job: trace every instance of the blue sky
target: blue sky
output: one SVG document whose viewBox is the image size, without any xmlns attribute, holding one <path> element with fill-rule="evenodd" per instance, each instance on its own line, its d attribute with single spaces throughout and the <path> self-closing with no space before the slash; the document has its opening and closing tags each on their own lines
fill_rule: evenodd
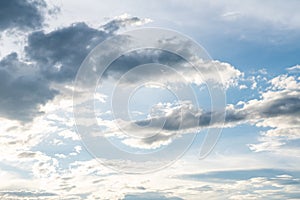
<svg viewBox="0 0 300 200">
<path fill-rule="evenodd" d="M 300 199 L 300 117 L 300 26 L 299 1 L 223 1 L 211 2 L 202 0 L 198 1 L 105 1 L 88 0 L 84 2 L 68 0 L 20 1 L 13 0 L 0 2 L 0 199 L 205 199 Z M 149 49 L 141 49 L 124 53 L 109 66 L 101 78 L 97 77 L 97 73 L 90 74 L 93 64 L 96 72 L 102 69 L 103 58 L 135 45 L 125 40 L 112 40 L 128 31 L 132 34 L 139 33 L 144 43 L 160 41 L 169 49 L 175 44 L 179 47 L 173 52 Z M 213 150 L 204 158 L 198 159 L 206 137 L 218 138 L 217 129 L 222 131 Z M 191 63 L 199 68 L 202 73 L 202 80 L 191 68 Z M 184 42 L 182 47 L 170 36 L 178 36 Z M 156 35 L 150 34 L 152 29 L 140 29 L 151 27 L 161 31 Z M 196 43 L 208 53 L 196 52 Z M 211 102 L 208 90 L 219 99 Z M 164 34 L 167 29 L 170 37 L 164 41 Z M 90 85 L 93 81 L 99 85 L 94 88 Z M 201 55 L 204 61 L 192 56 Z M 212 105 L 219 106 L 214 110 Z"/>
</svg>

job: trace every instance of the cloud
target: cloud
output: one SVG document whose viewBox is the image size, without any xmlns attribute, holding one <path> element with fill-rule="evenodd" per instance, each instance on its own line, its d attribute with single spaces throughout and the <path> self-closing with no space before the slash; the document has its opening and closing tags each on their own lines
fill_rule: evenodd
<svg viewBox="0 0 300 200">
<path fill-rule="evenodd" d="M 287 127 L 285 128 L 293 127 L 299 123 L 295 123 L 299 120 L 300 104 L 300 93 L 299 88 L 300 84 L 296 77 L 292 76 L 285 75 L 281 75 L 274 78 L 269 81 L 271 85 L 269 89 L 261 94 L 262 98 L 259 100 L 254 99 L 246 103 L 243 109 L 252 115 L 254 119 L 256 114 L 260 114 L 256 118 L 261 118 L 260 122 L 257 123 L 258 126 L 281 127 Z"/>
<path fill-rule="evenodd" d="M 125 200 L 136 200 L 141 199 L 148 200 L 146 199 L 151 200 L 182 200 L 182 198 L 176 197 L 167 197 L 164 195 L 159 193 L 151 192 L 145 192 L 147 193 L 130 194 L 126 194 L 124 198 L 122 199 Z"/>
<path fill-rule="evenodd" d="M 194 160 L 180 160 L 172 166 L 164 170 L 149 174 L 139 175 L 124 174 L 115 172 L 103 165 L 83 151 L 79 155 L 58 161 L 54 159 L 58 146 L 52 145 L 47 148 L 47 144 L 50 138 L 45 138 L 38 143 L 26 142 L 21 142 L 9 151 L 7 146 L 3 145 L 3 137 L 1 137 L 1 157 L 8 165 L 17 167 L 21 169 L 26 169 L 25 175 L 31 177 L 13 177 L 5 175 L 6 169 L 1 169 L 3 180 L 8 180 L 0 182 L 2 188 L 0 197 L 4 199 L 25 199 L 21 196 L 24 191 L 25 198 L 38 199 L 57 199 L 58 197 L 68 199 L 109 199 L 138 198 L 149 197 L 163 199 L 197 199 L 201 196 L 210 199 L 217 199 L 221 196 L 228 199 L 238 199 L 250 197 L 262 197 L 266 198 L 270 195 L 279 196 L 283 199 L 294 197 L 300 194 L 294 191 L 299 191 L 299 172 L 290 170 L 261 169 L 221 171 L 225 168 L 230 169 L 240 167 L 242 162 L 245 167 L 257 167 L 259 158 L 255 155 L 249 157 L 242 154 L 240 160 L 236 160 L 235 158 L 222 155 L 216 158 L 210 158 L 211 162 L 204 161 L 198 162 Z M 7 120 L 1 123 L 0 128 L 11 130 L 5 134 L 9 136 L 9 141 L 13 141 L 14 136 L 18 139 L 25 135 L 32 138 L 36 134 L 42 137 L 51 130 L 54 136 L 60 130 L 66 129 L 65 125 L 65 121 L 56 121 L 53 124 L 48 121 L 37 121 L 31 129 L 30 126 L 24 128 L 29 130 L 23 130 L 19 127 L 13 128 L 8 128 L 14 124 L 8 125 Z M 119 161 L 111 164 L 118 166 L 122 163 L 130 162 L 125 160 L 117 160 Z M 220 171 L 205 172 L 205 164 L 208 169 L 216 170 L 217 167 Z M 28 156 L 35 151 L 35 157 Z M 14 168 L 14 173 L 25 173 L 18 171 Z M 181 174 L 191 176 L 182 178 Z M 29 145 L 33 150 L 27 151 Z M 65 151 L 68 146 L 64 146 L 62 150 Z M 75 143 L 71 143 L 72 147 L 76 147 Z M 42 153 L 37 151 L 37 149 L 42 149 Z M 140 165 L 146 167 L 143 161 Z M 82 158 L 82 153 L 86 154 Z M 19 148 L 21 144 L 23 148 Z"/>
<path fill-rule="evenodd" d="M 243 111 L 236 110 L 230 106 L 226 107 L 225 112 L 211 112 L 196 108 L 191 104 L 187 102 L 183 102 L 178 105 L 173 105 L 165 110 L 165 113 L 162 113 L 158 116 L 153 116 L 147 119 L 130 122 L 122 121 L 118 121 L 119 126 L 121 124 L 121 128 L 113 126 L 109 131 L 104 133 L 109 137 L 116 136 L 122 139 L 124 144 L 132 147 L 146 149 L 155 149 L 171 143 L 175 139 L 185 134 L 194 133 L 206 128 L 213 128 L 232 127 L 238 124 L 247 122 L 250 117 Z M 128 133 L 137 133 L 139 134 L 138 138 L 135 138 L 124 136 L 124 131 Z M 110 124 L 103 122 L 103 125 L 109 126 Z"/>
<path fill-rule="evenodd" d="M 180 137 L 185 134 L 196 132 L 207 127 L 222 127 L 225 120 L 225 125 L 229 126 L 245 119 L 246 117 L 244 114 L 236 112 L 232 109 L 227 109 L 229 113 L 225 116 L 225 112 L 212 112 L 203 110 L 200 108 L 196 108 L 190 101 L 182 101 L 184 102 L 164 103 L 160 103 L 151 107 L 154 111 L 146 120 L 126 121 L 119 119 L 112 123 L 108 123 L 105 121 L 99 121 L 100 125 L 108 127 L 104 134 L 108 137 L 116 136 L 123 140 L 122 142 L 127 145 L 137 148 L 150 149 L 155 149 L 170 143 L 176 138 Z M 138 137 L 136 138 L 124 136 L 124 132 L 131 133 L 138 133 Z M 115 127 L 114 122 L 119 125 Z"/>
<path fill-rule="evenodd" d="M 224 86 L 227 88 L 231 86 L 235 86 L 240 78 L 243 76 L 243 73 L 228 63 L 222 62 L 215 60 L 204 60 L 196 59 L 193 50 L 188 48 L 190 45 L 188 42 L 182 41 L 175 38 L 168 38 L 171 45 L 177 46 L 176 49 L 180 49 L 186 57 L 183 58 L 175 52 L 175 53 L 159 49 L 150 49 L 152 48 L 136 50 L 122 55 L 117 59 L 113 61 L 104 74 L 105 77 L 110 76 L 117 80 L 121 79 L 122 75 L 128 73 L 123 81 L 128 84 L 137 82 L 141 80 L 154 80 L 160 83 L 184 83 L 188 84 L 192 83 L 200 85 L 210 81 Z M 168 66 L 169 68 L 153 66 L 144 67 L 143 69 L 134 69 L 138 66 L 151 63 L 156 63 Z M 163 44 L 160 48 L 164 48 Z M 192 62 L 192 64 L 187 62 Z"/>
<path fill-rule="evenodd" d="M 73 159 L 81 159 L 85 161 L 75 161 L 70 157 L 59 163 L 54 158 L 52 161 L 50 154 L 57 150 L 56 144 L 48 148 L 47 143 L 51 138 L 45 139 L 45 135 L 56 133 L 59 138 L 64 142 L 78 139 L 75 133 L 67 129 L 71 129 L 68 123 L 72 116 L 62 114 L 63 103 L 54 108 L 50 102 L 59 92 L 51 88 L 52 84 L 66 85 L 71 82 L 85 53 L 97 43 L 90 38 L 100 41 L 112 32 L 128 24 L 137 24 L 141 22 L 135 19 L 125 21 L 121 16 L 101 29 L 92 28 L 83 23 L 76 23 L 72 26 L 62 28 L 48 33 L 40 30 L 29 35 L 31 39 L 27 46 L 26 59 L 22 59 L 14 53 L 1 60 L 0 75 L 1 101 L 0 115 L 7 118 L 18 119 L 12 116 L 19 115 L 20 121 L 29 120 L 42 113 L 39 107 L 46 104 L 47 110 L 55 109 L 59 110 L 59 116 L 47 116 L 46 120 L 35 119 L 32 124 L 22 127 L 17 123 L 10 127 L 6 124 L 15 123 L 8 120 L 1 120 L 1 141 L 1 160 L 12 165 L 10 169 L 18 173 L 17 169 L 29 169 L 28 173 L 21 172 L 25 178 L 20 182 L 20 177 L 6 176 L 6 170 L 2 170 L 2 161 L 0 164 L 2 181 L 0 181 L 1 188 L 10 188 L 1 191 L 0 198 L 7 199 L 55 199 L 59 198 L 74 199 L 102 199 L 142 198 L 149 195 L 153 198 L 166 199 L 196 199 L 200 196 L 207 199 L 220 198 L 242 199 L 278 197 L 282 199 L 299 197 L 299 179 L 291 171 L 279 171 L 274 175 L 266 176 L 264 171 L 225 172 L 213 173 L 209 176 L 210 180 L 219 179 L 226 174 L 231 176 L 229 181 L 220 183 L 187 181 L 171 178 L 178 174 L 179 168 L 170 173 L 168 169 L 158 175 L 153 174 L 140 177 L 117 174 L 106 169 L 94 160 L 89 161 L 90 157 L 77 157 Z M 289 140 L 297 140 L 299 136 L 299 130 L 296 126 L 299 121 L 297 83 L 298 78 L 282 77 L 272 83 L 272 93 L 264 93 L 260 99 L 244 102 L 242 108 L 230 105 L 226 107 L 225 126 L 233 126 L 239 123 L 252 123 L 261 126 L 275 128 L 264 133 L 260 144 L 266 142 L 280 144 L 274 148 L 280 147 Z M 159 127 L 159 119 L 168 122 L 162 127 L 166 133 L 180 130 L 179 123 L 183 113 L 184 120 L 184 131 L 195 127 L 199 128 L 209 126 L 211 121 L 211 115 L 221 115 L 225 113 L 212 113 L 208 111 L 186 108 L 187 103 L 178 108 L 172 107 L 165 109 L 162 115 L 153 116 L 153 128 Z M 229 64 L 216 61 L 211 63 L 222 68 L 223 77 L 232 85 L 231 80 L 238 76 L 239 71 Z M 157 138 L 153 137 L 142 141 L 139 145 L 143 144 L 148 147 L 160 146 L 169 142 L 172 134 L 160 134 Z M 156 57 L 166 63 L 177 64 L 173 60 L 162 54 Z M 241 162 L 225 159 L 221 166 L 230 163 L 233 167 L 240 166 Z M 89 36 L 74 44 L 75 38 L 83 36 L 75 31 L 83 33 Z M 149 124 L 150 119 L 135 122 L 141 126 Z M 246 165 L 254 165 L 248 159 L 245 155 L 242 161 Z M 74 144 L 74 150 L 81 154 L 80 147 Z M 234 20 L 241 15 L 226 15 Z M 27 99 L 34 105 L 28 105 L 22 101 Z M 257 145 L 256 150 L 269 150 L 267 146 L 260 149 Z M 55 154 L 63 159 L 66 154 Z M 141 61 L 149 57 L 136 57 Z M 61 151 L 65 151 L 70 146 L 64 146 Z M 9 111 L 10 106 L 18 111 Z M 42 149 L 45 154 L 38 152 L 37 149 Z M 40 96 L 36 96 L 33 91 L 37 91 Z M 44 92 L 52 94 L 46 97 Z M 140 78 L 146 74 L 138 74 Z M 254 177 L 244 177 L 250 174 Z M 273 139 L 281 138 L 278 142 Z M 71 46 L 76 47 L 73 51 Z M 16 95 L 14 91 L 21 94 Z M 6 103 L 1 102 L 8 99 Z M 200 123 L 195 125 L 195 121 Z M 51 46 L 52 41 L 55 45 Z"/>
<path fill-rule="evenodd" d="M 90 51 L 98 44 L 105 39 L 110 35 L 103 31 L 95 29 L 90 27 L 84 23 L 77 23 L 70 26 L 62 28 L 58 30 L 53 31 L 49 33 L 45 33 L 42 31 L 35 32 L 29 35 L 28 40 L 28 44 L 25 48 L 26 53 L 28 58 L 33 61 L 39 66 L 41 73 L 47 80 L 60 82 L 71 81 L 74 79 L 78 69 L 81 63 Z"/>
<path fill-rule="evenodd" d="M 47 33 L 43 31 L 38 31 L 31 33 L 28 37 L 28 43 L 25 47 L 26 61 L 20 61 L 17 55 L 13 54 L 2 60 L 2 64 L 10 65 L 14 64 L 18 70 L 14 72 L 18 77 L 18 71 L 22 68 L 16 66 L 23 65 L 29 65 L 25 69 L 30 67 L 34 69 L 35 73 L 31 75 L 30 81 L 34 82 L 38 80 L 43 82 L 43 84 L 36 84 L 32 83 L 32 86 L 41 87 L 40 95 L 30 97 L 28 101 L 31 105 L 18 104 L 20 98 L 11 98 L 15 101 L 9 101 L 12 105 L 17 103 L 20 108 L 18 111 L 3 111 L 4 115 L 10 118 L 14 118 L 18 120 L 29 121 L 40 114 L 39 110 L 39 106 L 44 105 L 48 100 L 52 100 L 59 92 L 59 88 L 52 89 L 53 84 L 71 82 L 74 78 L 81 63 L 87 55 L 95 46 L 108 37 L 113 35 L 119 28 L 130 25 L 137 25 L 147 23 L 149 19 L 140 19 L 136 17 L 131 17 L 124 15 L 116 18 L 102 26 L 102 30 L 93 28 L 84 23 L 75 23 L 68 27 L 64 27 L 54 31 Z M 113 64 L 108 73 L 113 76 L 117 76 L 128 70 L 132 69 L 133 65 L 153 61 L 161 62 L 165 64 L 176 66 L 179 72 L 190 78 L 189 82 L 194 83 L 194 82 L 201 83 L 200 78 L 190 71 L 182 63 L 182 59 L 175 55 L 160 51 L 146 51 L 140 52 L 134 52 L 129 55 L 122 56 Z M 217 68 L 224 82 L 227 86 L 235 84 L 241 73 L 232 66 L 228 64 L 217 61 L 213 61 L 206 63 L 199 63 L 203 77 L 212 80 L 216 77 L 214 69 Z M 150 73 L 140 72 L 139 76 L 141 80 L 145 76 L 158 78 L 157 75 L 159 75 L 161 80 L 178 80 L 171 76 L 166 76 L 161 73 Z M 23 84 L 25 88 L 24 92 L 30 88 Z M 134 75 L 134 78 L 128 82 L 137 78 Z M 220 83 L 219 78 L 216 82 Z M 12 91 L 13 87 L 8 90 Z M 28 73 L 23 79 L 29 75 Z M 18 113 L 19 117 L 15 117 Z M 12 55 L 16 56 L 13 59 Z M 34 89 L 39 91 L 39 88 Z"/>
<path fill-rule="evenodd" d="M 115 34 L 116 31 L 123 27 L 134 25 L 138 23 L 142 24 L 148 21 L 145 19 L 141 19 L 137 17 L 124 16 L 121 18 L 116 18 L 102 26 L 101 29 L 95 29 L 82 22 L 75 23 L 69 26 L 47 33 L 39 31 L 33 33 L 28 36 L 28 43 L 25 49 L 27 57 L 39 66 L 44 77 L 49 80 L 59 82 L 72 81 L 75 77 L 77 71 L 84 59 L 93 48 L 107 38 Z"/>
<path fill-rule="evenodd" d="M 0 99 L 1 105 L 0 112 L 0 116 L 26 122 L 30 121 L 35 117 L 41 114 L 40 106 L 45 105 L 48 101 L 53 99 L 59 92 L 59 88 L 53 89 L 53 84 L 73 81 L 81 63 L 87 55 L 95 46 L 108 37 L 112 36 L 113 32 L 107 33 L 103 30 L 94 29 L 83 23 L 76 23 L 48 33 L 41 31 L 32 32 L 28 37 L 28 43 L 25 47 L 26 57 L 20 60 L 17 53 L 12 53 L 8 55 L 0 61 L 0 69 L 1 83 L 0 87 L 1 95 Z M 130 25 L 131 23 L 137 23 L 139 19 L 135 17 L 133 18 L 126 18 L 120 19 L 120 26 Z M 22 4 L 18 1 L 17 5 Z"/>
<path fill-rule="evenodd" d="M 198 187 L 189 187 L 189 189 L 194 191 L 198 193 L 200 192 L 204 195 L 214 194 L 209 199 L 221 199 L 218 197 L 222 196 L 222 198 L 231 199 L 259 199 L 272 198 L 274 195 L 276 198 L 285 199 L 299 197 L 299 192 L 297 192 L 300 184 L 299 175 L 299 171 L 293 171 L 277 169 L 252 169 L 248 170 L 242 170 L 220 171 L 211 172 L 207 173 L 193 174 L 183 176 L 183 179 L 195 180 L 195 185 L 202 185 Z M 207 184 L 203 186 L 203 183 Z"/>
<path fill-rule="evenodd" d="M 37 154 L 34 152 L 23 152 L 17 155 L 19 156 L 17 157 L 22 158 L 31 158 L 35 156 Z"/>
<path fill-rule="evenodd" d="M 156 111 L 145 119 L 133 121 L 126 121 L 118 119 L 113 123 L 107 123 L 105 120 L 101 122 L 104 127 L 107 127 L 107 137 L 116 136 L 122 139 L 125 144 L 136 148 L 153 149 L 166 145 L 182 135 L 198 131 L 204 128 L 211 128 L 216 127 L 220 128 L 233 127 L 239 124 L 250 124 L 261 127 L 275 128 L 277 134 L 264 134 L 264 137 L 273 135 L 281 140 L 275 140 L 272 144 L 272 139 L 262 140 L 263 145 L 251 145 L 251 150 L 260 151 L 272 145 L 278 147 L 282 146 L 286 140 L 296 139 L 300 139 L 299 134 L 294 134 L 299 131 L 300 115 L 300 85 L 295 76 L 281 75 L 268 81 L 270 85 L 266 92 L 263 92 L 260 99 L 253 99 L 246 102 L 241 102 L 237 105 L 228 104 L 224 111 L 206 111 L 195 107 L 191 102 L 185 101 L 172 104 L 168 103 L 164 104 L 158 104 L 151 107 Z M 139 138 L 125 137 L 123 131 L 130 133 L 139 133 Z M 113 125 L 116 121 L 120 126 Z"/>
<path fill-rule="evenodd" d="M 255 152 L 261 152 L 265 151 L 272 152 L 276 154 L 283 155 L 287 157 L 294 157 L 292 158 L 298 157 L 298 156 L 300 152 L 298 148 L 297 147 L 299 144 L 300 132 L 300 128 L 298 127 L 283 128 L 279 127 L 274 128 L 267 131 L 261 132 L 259 137 L 258 139 L 258 143 L 254 144 L 250 144 L 248 145 L 251 150 Z"/>
<path fill-rule="evenodd" d="M 252 110 L 255 112 L 251 115 L 256 119 L 256 126 L 268 127 L 273 128 L 265 132 L 262 132 L 258 144 L 252 144 L 248 146 L 254 151 L 271 151 L 278 152 L 282 149 L 281 153 L 284 153 L 285 149 L 291 154 L 289 155 L 295 154 L 295 148 L 290 149 L 286 149 L 288 145 L 288 141 L 294 141 L 300 139 L 298 132 L 300 132 L 300 89 L 300 82 L 295 76 L 281 75 L 276 77 L 269 81 L 271 83 L 270 90 L 262 94 L 262 100 L 252 100 L 245 104 L 245 110 Z M 255 113 L 258 113 L 259 115 L 255 117 Z"/>
<path fill-rule="evenodd" d="M 125 13 L 125 14 L 118 16 L 113 19 L 109 22 L 102 26 L 102 27 L 106 32 L 113 33 L 119 30 L 120 28 L 128 26 L 141 25 L 151 22 L 152 20 L 147 18 L 141 19 L 137 17 L 132 17 L 129 15 Z"/>
<path fill-rule="evenodd" d="M 285 69 L 291 73 L 299 73 L 300 71 L 300 65 L 295 65 L 295 66 L 287 68 Z"/>
<path fill-rule="evenodd" d="M 46 7 L 46 3 L 44 1 L 30 0 L 19 1 L 17 0 L 4 0 L 0 2 L 0 30 L 3 30 L 11 28 L 12 29 L 18 28 L 21 29 L 33 29 L 40 28 L 42 25 L 44 18 L 43 14 L 41 10 L 41 9 Z"/>
<path fill-rule="evenodd" d="M 272 103 L 272 104 L 265 107 L 264 106 L 264 110 L 262 110 L 262 114 L 269 117 L 275 117 L 281 115 L 286 115 L 290 116 L 294 115 L 298 115 L 300 111 L 300 98 L 296 97 L 289 97 L 285 98 L 275 99 Z"/>
<path fill-rule="evenodd" d="M 57 198 L 57 194 L 53 193 L 49 193 L 45 192 L 44 193 L 40 192 L 24 191 L 20 190 L 22 191 L 4 191 L 0 192 L 2 198 L 5 199 L 9 199 L 18 198 L 16 199 L 23 198 L 43 198 L 56 196 Z"/>
<path fill-rule="evenodd" d="M 206 173 L 195 174 L 183 175 L 182 178 L 202 180 L 206 180 L 219 179 L 224 181 L 229 180 L 246 180 L 250 179 L 254 177 L 265 177 L 271 179 L 275 176 L 278 175 L 288 174 L 291 177 L 298 177 L 300 176 L 300 172 L 298 171 L 293 171 L 278 169 L 248 169 L 244 170 L 236 170 L 218 171 L 214 171 Z"/>
<path fill-rule="evenodd" d="M 1 105 L 0 110 L 0 117 L 3 117 L 23 121 L 29 121 L 39 115 L 43 113 L 39 111 L 39 106 L 54 98 L 54 96 L 59 92 L 49 87 L 49 83 L 36 71 L 32 65 L 20 61 L 16 53 L 12 53 L 0 61 L 0 91 L 1 95 L 0 98 Z"/>
</svg>

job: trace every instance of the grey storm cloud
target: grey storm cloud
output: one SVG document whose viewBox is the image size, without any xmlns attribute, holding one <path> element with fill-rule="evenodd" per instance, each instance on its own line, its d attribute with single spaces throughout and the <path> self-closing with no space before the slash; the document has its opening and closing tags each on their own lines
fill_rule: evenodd
<svg viewBox="0 0 300 200">
<path fill-rule="evenodd" d="M 47 79 L 53 81 L 61 82 L 73 80 L 81 63 L 90 51 L 98 44 L 109 36 L 105 31 L 98 30 L 90 27 L 84 23 L 75 23 L 68 27 L 63 28 L 46 34 L 42 31 L 35 32 L 28 36 L 28 44 L 25 48 L 26 53 L 28 58 L 36 62 L 40 69 L 43 76 Z"/>
<path fill-rule="evenodd" d="M 1 104 L 0 111 L 0 116 L 25 122 L 31 121 L 35 117 L 41 114 L 39 107 L 55 97 L 60 92 L 51 88 L 52 83 L 72 82 L 81 63 L 87 55 L 95 46 L 114 33 L 107 30 L 111 26 L 116 26 L 116 23 L 109 25 L 109 23 L 105 25 L 105 29 L 99 30 L 90 27 L 84 23 L 76 23 L 69 26 L 47 33 L 40 31 L 35 31 L 28 36 L 28 43 L 25 47 L 26 56 L 24 60 L 20 60 L 17 53 L 12 53 L 0 60 L 0 100 Z M 136 18 L 127 18 L 122 20 L 124 24 L 130 24 L 131 21 L 136 22 Z M 19 5 L 33 6 L 30 4 L 26 5 L 26 1 L 17 1 L 17 7 Z M 32 17 L 34 17 L 34 8 L 32 8 Z M 37 15 L 35 21 L 41 18 Z M 38 22 L 29 22 L 33 24 Z M 0 18 L 1 21 L 6 19 Z M 17 26 L 13 24 L 9 26 Z M 6 21 L 11 20 L 7 18 Z"/>
<path fill-rule="evenodd" d="M 49 80 L 59 82 L 63 82 L 73 80 L 83 60 L 94 47 L 107 38 L 113 35 L 119 28 L 142 21 L 142 19 L 135 17 L 127 17 L 129 18 L 116 19 L 109 22 L 102 26 L 102 30 L 90 27 L 83 22 L 75 23 L 70 26 L 49 33 L 45 33 L 42 31 L 38 31 L 29 35 L 28 40 L 28 44 L 25 48 L 26 55 L 31 60 L 35 61 L 39 66 L 44 77 Z"/>
<path fill-rule="evenodd" d="M 41 8 L 45 8 L 47 4 L 43 1 L 31 0 L 1 0 L 0 3 L 0 30 L 4 30 L 10 28 L 28 29 L 32 29 L 41 27 L 44 19 L 44 17 L 41 11 Z"/>
<path fill-rule="evenodd" d="M 39 105 L 45 104 L 48 100 L 52 99 L 59 92 L 54 90 L 49 87 L 49 83 L 43 79 L 44 78 L 34 72 L 29 72 L 33 67 L 19 60 L 16 53 L 12 53 L 0 61 L 0 105 L 1 103 L 0 112 L 0 116 L 12 119 L 16 119 L 22 121 L 29 121 L 33 118 L 42 113 L 38 110 Z M 20 70 L 27 70 L 28 73 L 21 72 Z"/>
</svg>

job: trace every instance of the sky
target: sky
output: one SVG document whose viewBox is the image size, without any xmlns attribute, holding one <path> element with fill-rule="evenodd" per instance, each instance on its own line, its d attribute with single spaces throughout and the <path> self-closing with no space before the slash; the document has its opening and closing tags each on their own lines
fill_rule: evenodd
<svg viewBox="0 0 300 200">
<path fill-rule="evenodd" d="M 147 199 L 300 199 L 300 15 L 300 2 L 296 0 L 250 1 L 222 1 L 186 0 L 146 1 L 88 0 L 84 1 L 64 0 L 2 0 L 0 7 L 0 199 L 67 199 L 120 199 L 124 200 Z"/>
</svg>

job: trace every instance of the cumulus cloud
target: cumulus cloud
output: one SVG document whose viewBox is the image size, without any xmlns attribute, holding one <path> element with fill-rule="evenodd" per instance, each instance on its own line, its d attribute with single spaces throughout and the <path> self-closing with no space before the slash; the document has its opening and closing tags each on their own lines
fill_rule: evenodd
<svg viewBox="0 0 300 200">
<path fill-rule="evenodd" d="M 294 76 L 281 75 L 281 76 L 276 77 L 269 81 L 271 85 L 269 89 L 261 94 L 261 99 L 254 99 L 244 103 L 243 108 L 239 109 L 240 112 L 245 112 L 247 115 L 249 120 L 251 119 L 256 122 L 258 126 L 272 127 L 276 127 L 280 125 L 284 126 L 287 128 L 291 126 L 298 120 L 299 112 L 300 101 L 299 94 L 299 83 Z"/>
<path fill-rule="evenodd" d="M 0 99 L 1 105 L 0 112 L 0 116 L 27 122 L 42 113 L 39 109 L 41 105 L 45 105 L 48 101 L 53 99 L 60 92 L 51 86 L 56 83 L 69 82 L 73 81 L 80 65 L 83 60 L 91 50 L 93 48 L 102 41 L 113 34 L 113 32 L 108 33 L 104 30 L 96 29 L 90 27 L 84 23 L 76 23 L 66 27 L 61 28 L 45 34 L 42 30 L 31 33 L 28 37 L 28 43 L 25 48 L 26 56 L 22 61 L 16 53 L 12 53 L 4 58 L 0 62 L 0 69 L 1 83 L 0 88 L 1 94 Z M 119 20 L 122 27 L 133 23 L 137 23 L 140 18 L 123 18 Z M 19 2 L 15 5 L 23 4 L 29 6 L 24 2 Z"/>
<path fill-rule="evenodd" d="M 189 84 L 192 83 L 200 85 L 210 81 L 222 85 L 226 87 L 233 86 L 237 83 L 238 79 L 242 77 L 243 74 L 233 66 L 229 64 L 215 60 L 195 60 L 193 66 L 180 56 L 173 53 L 161 50 L 145 49 L 147 50 L 140 50 L 132 52 L 122 56 L 112 63 L 112 64 L 108 69 L 106 73 L 114 77 L 118 80 L 120 76 L 127 72 L 131 73 L 125 78 L 128 83 L 137 81 L 140 79 L 151 79 L 161 83 L 176 83 L 176 82 Z M 159 68 L 155 69 L 155 65 L 150 69 L 136 70 L 128 71 L 139 65 L 147 64 L 148 63 L 157 63 L 168 66 L 173 70 L 163 70 Z M 193 57 L 193 51 L 189 56 Z"/>
<path fill-rule="evenodd" d="M 241 102 L 237 105 L 228 104 L 224 111 L 207 111 L 200 108 L 196 108 L 191 102 L 185 101 L 172 104 L 156 104 L 153 108 L 157 114 L 153 113 L 146 120 L 126 121 L 116 118 L 118 126 L 112 125 L 115 123 L 108 123 L 104 120 L 102 125 L 107 127 L 107 136 L 115 135 L 123 139 L 123 143 L 133 147 L 149 149 L 156 148 L 169 144 L 174 139 L 182 135 L 198 131 L 203 128 L 224 127 L 233 127 L 239 124 L 246 123 L 261 127 L 268 127 L 276 130 L 276 134 L 271 130 L 263 136 L 274 136 L 279 137 L 281 142 L 273 143 L 276 147 L 282 146 L 284 140 L 299 139 L 299 134 L 294 134 L 299 131 L 300 115 L 300 89 L 299 81 L 293 76 L 281 75 L 274 78 L 269 81 L 270 85 L 268 90 L 261 94 L 261 99 L 254 99 L 247 102 Z M 266 143 L 272 143 L 272 139 L 262 140 L 265 145 L 252 145 L 250 149 L 255 150 L 255 147 L 270 147 Z M 140 138 L 124 137 L 123 131 L 130 133 L 139 133 Z"/>
<path fill-rule="evenodd" d="M 33 61 L 39 66 L 41 70 L 41 74 L 48 80 L 60 82 L 69 81 L 73 80 L 80 65 L 83 60 L 92 49 L 98 44 L 105 39 L 110 35 L 103 31 L 95 29 L 90 27 L 84 23 L 77 23 L 70 26 L 62 28 L 58 30 L 53 31 L 49 33 L 45 33 L 42 31 L 35 32 L 29 35 L 28 40 L 28 44 L 25 48 L 26 53 L 28 58 Z"/>
<path fill-rule="evenodd" d="M 211 127 L 220 128 L 224 126 L 231 126 L 246 119 L 246 114 L 236 111 L 231 106 L 226 109 L 227 113 L 226 116 L 224 111 L 216 112 L 207 111 L 197 107 L 188 101 L 167 103 L 160 103 L 152 107 L 153 111 L 146 120 L 126 121 L 119 119 L 107 124 L 107 120 L 99 121 L 100 125 L 107 127 L 106 131 L 103 133 L 108 137 L 116 136 L 122 139 L 124 144 L 137 148 L 150 149 L 154 149 L 170 143 L 176 138 L 180 137 L 184 134 L 197 132 L 204 128 Z M 124 136 L 124 132 L 131 133 L 138 133 L 137 137 L 132 137 Z"/>
<path fill-rule="evenodd" d="M 245 104 L 245 109 L 249 110 L 253 110 L 260 115 L 256 116 L 257 120 L 256 125 L 259 126 L 268 127 L 273 128 L 267 131 L 262 133 L 258 144 L 253 144 L 249 145 L 252 150 L 257 151 L 277 151 L 281 149 L 281 148 L 286 149 L 285 145 L 290 141 L 295 141 L 300 139 L 299 135 L 300 129 L 300 89 L 299 91 L 300 85 L 299 80 L 295 76 L 281 75 L 270 80 L 271 86 L 270 90 L 262 94 L 262 100 L 253 100 Z M 288 152 L 295 154 L 295 152 L 291 151 Z M 253 114 L 253 118 L 255 117 Z"/>
<path fill-rule="evenodd" d="M 47 33 L 39 31 L 33 33 L 28 36 L 28 43 L 25 49 L 27 57 L 34 62 L 40 67 L 42 75 L 47 79 L 52 81 L 61 82 L 72 81 L 75 77 L 77 71 L 84 59 L 93 48 L 108 37 L 113 35 L 118 30 L 123 27 L 133 25 L 139 22 L 142 24 L 146 23 L 145 19 L 141 19 L 137 17 L 123 16 L 122 18 L 118 18 L 111 21 L 102 26 L 102 29 L 93 29 L 83 22 L 75 23 L 70 26 L 66 27 Z"/>
<path fill-rule="evenodd" d="M 30 0 L 19 1 L 17 0 L 4 0 L 0 2 L 0 30 L 4 30 L 9 28 L 30 29 L 40 28 L 42 25 L 44 18 L 43 14 L 41 10 L 41 9 L 46 7 L 46 3 L 44 1 Z"/>
<path fill-rule="evenodd" d="M 19 60 L 16 53 L 12 53 L 0 61 L 0 100 L 1 104 L 0 111 L 0 116 L 2 117 L 24 121 L 29 121 L 42 113 L 39 110 L 39 106 L 54 98 L 54 96 L 59 92 L 49 87 L 49 84 L 35 69 L 33 65 L 25 63 Z"/>
</svg>

